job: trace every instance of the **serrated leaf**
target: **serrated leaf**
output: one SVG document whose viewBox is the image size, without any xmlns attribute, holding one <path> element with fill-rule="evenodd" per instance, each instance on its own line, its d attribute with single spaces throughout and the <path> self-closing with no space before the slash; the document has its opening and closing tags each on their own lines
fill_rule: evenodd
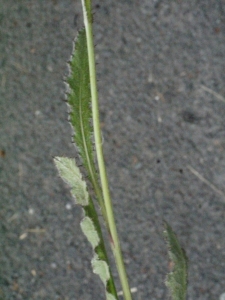
<svg viewBox="0 0 225 300">
<path fill-rule="evenodd" d="M 73 129 L 75 133 L 74 136 L 74 140 L 79 151 L 84 166 L 88 173 L 88 176 L 95 190 L 98 194 L 98 199 L 101 203 L 101 190 L 99 186 L 97 173 L 94 161 L 94 155 L 93 151 L 94 147 L 92 141 L 93 131 L 91 123 L 92 118 L 91 101 L 90 83 L 89 68 L 86 37 L 85 29 L 80 31 L 76 40 L 74 52 L 71 59 L 70 66 L 70 74 L 67 80 L 69 86 L 68 99 L 68 103 L 70 107 L 70 121 Z"/>
<path fill-rule="evenodd" d="M 72 195 L 75 199 L 77 204 L 84 206 L 88 205 L 89 201 L 89 196 L 87 191 L 86 182 L 82 180 L 82 176 L 79 169 L 76 165 L 75 159 L 73 159 L 65 157 L 54 157 L 54 162 L 58 170 L 60 177 L 70 186 Z"/>
<path fill-rule="evenodd" d="M 70 115 L 70 121 L 75 133 L 74 139 L 79 150 L 84 164 L 87 169 L 93 169 L 94 165 L 93 160 L 93 152 L 92 137 L 93 131 L 90 122 L 92 117 L 91 106 L 90 79 L 89 81 L 89 68 L 86 38 L 85 31 L 84 29 L 80 31 L 76 40 L 74 52 L 71 59 L 70 66 L 70 75 L 67 80 L 70 88 L 68 95 L 68 102 L 71 108 Z"/>
<path fill-rule="evenodd" d="M 87 238 L 88 240 L 91 244 L 94 250 L 94 248 L 99 244 L 100 240 L 99 234 L 98 233 L 91 218 L 87 217 L 84 217 L 80 224 L 81 228 L 83 232 Z"/>
<path fill-rule="evenodd" d="M 90 84 L 89 67 L 86 37 L 85 28 L 79 32 L 76 42 L 74 52 L 71 59 L 70 66 L 70 74 L 67 80 L 69 86 L 68 99 L 68 103 L 70 107 L 70 122 L 75 133 L 74 136 L 74 140 L 78 149 L 84 166 L 87 171 L 88 177 L 94 189 L 98 201 L 100 205 L 103 216 L 105 216 L 105 210 L 101 188 L 99 184 L 98 177 L 94 161 L 94 154 L 93 150 L 94 148 L 92 140 L 93 132 L 91 124 L 92 117 Z"/>
<path fill-rule="evenodd" d="M 168 246 L 168 250 L 169 256 L 173 264 L 173 270 L 167 275 L 166 284 L 170 291 L 173 300 L 185 300 L 186 298 L 187 286 L 187 267 L 188 269 L 187 263 L 187 259 L 186 255 L 184 251 L 181 247 L 177 238 L 171 227 L 166 223 L 165 224 L 165 229 L 164 233 Z"/>
</svg>

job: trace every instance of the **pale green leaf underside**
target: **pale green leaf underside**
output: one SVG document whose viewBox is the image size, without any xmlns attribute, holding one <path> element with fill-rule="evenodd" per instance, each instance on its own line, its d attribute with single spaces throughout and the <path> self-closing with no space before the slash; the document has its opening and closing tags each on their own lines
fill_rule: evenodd
<svg viewBox="0 0 225 300">
<path fill-rule="evenodd" d="M 109 292 L 108 288 L 109 288 L 108 284 L 112 280 L 108 263 L 105 256 L 105 260 L 101 259 L 100 256 L 102 256 L 104 250 L 102 248 L 101 250 L 97 247 L 100 245 L 101 237 L 101 233 L 97 231 L 96 227 L 97 228 L 91 218 L 87 216 L 85 216 L 83 220 L 81 222 L 81 228 L 83 232 L 92 246 L 94 251 L 94 256 L 91 261 L 93 272 L 94 273 L 99 276 L 105 287 L 106 296 L 106 300 L 116 300 L 116 299 L 113 294 Z"/>
<path fill-rule="evenodd" d="M 116 293 L 114 285 L 112 287 L 112 278 L 110 273 L 106 255 L 104 247 L 104 242 L 102 238 L 101 230 L 98 223 L 98 218 L 91 198 L 89 198 L 85 181 L 82 180 L 82 176 L 79 169 L 76 165 L 75 159 L 64 157 L 55 157 L 54 162 L 62 179 L 68 184 L 71 189 L 71 194 L 75 199 L 77 204 L 83 205 L 85 216 L 81 222 L 80 225 L 83 232 L 92 246 L 95 254 L 92 260 L 92 264 L 93 272 L 98 275 L 104 284 L 106 289 L 106 300 L 117 300 L 108 288 L 109 287 L 108 282 L 111 288 L 113 288 L 112 293 Z M 101 249 L 97 246 L 102 245 Z M 104 259 L 101 259 L 103 254 Z"/>
<path fill-rule="evenodd" d="M 98 233 L 95 228 L 93 221 L 88 217 L 84 217 L 80 224 L 81 228 L 83 232 L 87 238 L 88 240 L 91 244 L 94 250 L 94 248 L 99 244 L 100 240 Z"/>
<path fill-rule="evenodd" d="M 76 165 L 75 159 L 73 159 L 65 157 L 54 157 L 54 162 L 58 170 L 60 177 L 68 184 L 71 189 L 71 193 L 72 195 L 75 199 L 77 204 L 84 206 L 88 205 L 89 201 L 89 197 L 85 181 L 82 180 L 82 176 L 79 169 Z"/>
<path fill-rule="evenodd" d="M 173 300 L 185 300 L 186 298 L 187 286 L 187 259 L 186 255 L 184 251 L 181 247 L 177 238 L 171 227 L 166 223 L 165 224 L 165 229 L 164 233 L 166 240 L 168 244 L 168 250 L 169 256 L 174 265 L 173 270 L 173 271 L 168 274 L 167 277 L 166 284 L 170 291 Z"/>
<path fill-rule="evenodd" d="M 102 250 L 100 250 L 100 257 L 99 254 L 99 250 L 98 246 L 100 245 L 101 235 L 101 233 L 97 231 L 96 227 L 97 228 L 91 218 L 87 216 L 85 216 L 80 225 L 83 232 L 92 246 L 93 249 L 95 253 L 93 258 L 91 262 L 92 266 L 93 272 L 94 273 L 99 276 L 104 285 L 106 289 L 106 300 L 116 300 L 116 299 L 113 294 L 109 293 L 107 285 L 108 284 L 111 277 L 110 272 L 109 266 L 107 261 L 100 258 L 101 255 L 102 257 Z"/>
<path fill-rule="evenodd" d="M 111 294 L 107 292 L 106 295 L 106 300 L 116 300 L 116 298 Z"/>
<path fill-rule="evenodd" d="M 106 262 L 102 260 L 99 260 L 98 256 L 96 254 L 93 258 L 91 264 L 92 262 L 93 272 L 98 275 L 100 275 L 99 276 L 106 287 L 106 284 L 110 277 L 109 268 Z"/>
</svg>

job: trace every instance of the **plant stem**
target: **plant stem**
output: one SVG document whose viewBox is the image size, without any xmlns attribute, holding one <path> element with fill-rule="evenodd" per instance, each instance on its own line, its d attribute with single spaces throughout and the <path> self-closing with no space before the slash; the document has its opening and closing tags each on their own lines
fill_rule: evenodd
<svg viewBox="0 0 225 300">
<path fill-rule="evenodd" d="M 121 249 L 117 232 L 110 193 L 108 181 L 104 160 L 103 154 L 101 132 L 100 128 L 99 113 L 98 96 L 96 75 L 95 62 L 95 57 L 93 39 L 92 25 L 91 0 L 82 0 L 83 11 L 85 27 L 86 31 L 89 64 L 90 81 L 90 85 L 92 102 L 92 112 L 94 133 L 96 152 L 98 164 L 103 195 L 107 218 L 108 226 L 110 231 L 111 239 L 111 244 L 117 267 L 125 300 L 130 300 L 132 299 L 127 276 L 123 260 L 122 255 Z"/>
</svg>

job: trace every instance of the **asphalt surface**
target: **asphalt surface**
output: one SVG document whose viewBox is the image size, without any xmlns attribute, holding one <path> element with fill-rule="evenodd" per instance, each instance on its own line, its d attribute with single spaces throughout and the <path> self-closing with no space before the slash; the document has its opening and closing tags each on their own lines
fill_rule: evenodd
<svg viewBox="0 0 225 300">
<path fill-rule="evenodd" d="M 104 148 L 117 222 L 131 287 L 137 288 L 132 298 L 139 300 L 169 299 L 168 292 L 164 284 L 165 276 L 170 266 L 162 233 L 164 219 L 174 228 L 189 258 L 189 283 L 187 300 L 218 300 L 225 291 L 225 74 L 225 1 L 195 0 L 184 1 L 122 0 L 94 1 L 95 21 L 94 27 L 98 69 L 101 119 L 104 139 Z M 0 188 L 1 192 L 0 213 L 1 221 L 0 234 L 0 291 L 2 299 L 88 300 L 104 299 L 102 283 L 91 271 L 90 260 L 92 251 L 78 225 L 82 217 L 80 208 L 75 206 L 66 186 L 58 176 L 51 157 L 58 155 L 76 156 L 75 148 L 71 143 L 71 130 L 67 120 L 67 107 L 63 101 L 65 92 L 63 80 L 68 72 L 67 65 L 72 49 L 72 42 L 82 24 L 82 14 L 80 1 L 64 0 L 19 0 L 0 0 L 0 90 Z"/>
</svg>

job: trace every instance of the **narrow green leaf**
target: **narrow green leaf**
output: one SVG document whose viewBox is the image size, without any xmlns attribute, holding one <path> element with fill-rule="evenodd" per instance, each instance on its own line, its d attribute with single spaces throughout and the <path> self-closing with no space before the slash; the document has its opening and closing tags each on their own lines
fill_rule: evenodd
<svg viewBox="0 0 225 300">
<path fill-rule="evenodd" d="M 169 256 L 173 264 L 173 271 L 171 272 L 167 275 L 166 284 L 170 291 L 173 300 L 185 300 L 186 298 L 187 286 L 187 270 L 188 268 L 187 263 L 187 259 L 186 255 L 184 251 L 181 247 L 177 238 L 171 227 L 166 223 L 165 224 L 165 229 L 164 233 L 168 246 L 168 250 Z"/>
<path fill-rule="evenodd" d="M 72 195 L 75 199 L 77 204 L 84 206 L 88 205 L 89 201 L 89 197 L 85 181 L 82 180 L 82 176 L 79 169 L 76 165 L 75 159 L 73 159 L 65 157 L 54 157 L 54 162 L 58 170 L 60 177 L 70 186 Z"/>
<path fill-rule="evenodd" d="M 84 166 L 88 173 L 88 177 L 92 184 L 101 207 L 104 216 L 104 207 L 101 189 L 98 181 L 98 177 L 94 161 L 94 151 L 93 153 L 94 146 L 92 141 L 93 131 L 91 123 L 92 117 L 90 84 L 89 67 L 86 38 L 85 29 L 80 31 L 76 40 L 74 52 L 71 59 L 70 66 L 70 74 L 67 80 L 69 86 L 68 97 L 68 103 L 70 107 L 70 122 L 75 133 L 74 136 L 74 140 L 78 149 Z"/>
<path fill-rule="evenodd" d="M 70 64 L 70 74 L 67 80 L 70 88 L 68 94 L 68 102 L 70 106 L 70 121 L 73 128 L 75 132 L 74 139 L 77 146 L 80 152 L 84 165 L 90 172 L 90 173 L 94 172 L 93 148 L 92 139 L 93 132 L 91 124 L 92 113 L 91 110 L 91 99 L 90 88 L 89 71 L 86 37 L 84 29 L 80 31 L 76 40 L 74 53 L 72 56 Z"/>
</svg>

